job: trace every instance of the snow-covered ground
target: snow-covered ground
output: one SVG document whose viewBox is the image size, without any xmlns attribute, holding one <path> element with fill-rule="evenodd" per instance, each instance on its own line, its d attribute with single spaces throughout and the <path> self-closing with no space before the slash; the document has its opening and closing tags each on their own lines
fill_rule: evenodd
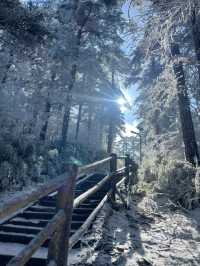
<svg viewBox="0 0 200 266">
<path fill-rule="evenodd" d="M 181 209 L 168 200 L 165 196 L 152 194 L 148 196 L 141 192 L 135 195 L 132 201 L 130 210 L 126 210 L 122 205 L 119 205 L 117 210 L 113 210 L 108 203 L 104 207 L 90 230 L 82 240 L 81 247 L 70 252 L 69 261 L 69 265 L 78 266 L 106 266 L 110 265 L 123 266 L 146 266 L 150 265 L 157 266 L 186 265 L 184 266 L 200 265 L 200 209 L 189 211 Z M 17 193 L 4 193 L 1 198 L 1 205 Z"/>
<path fill-rule="evenodd" d="M 123 266 L 145 266 L 152 265 L 156 266 L 181 265 L 200 265 L 200 208 L 193 211 L 185 211 L 177 207 L 170 202 L 163 196 L 159 196 L 152 195 L 146 196 L 142 193 L 134 196 L 130 210 L 126 210 L 121 206 L 118 211 L 112 210 L 107 204 L 100 216 L 96 221 L 91 232 L 84 238 L 85 247 L 81 249 L 79 256 L 79 262 L 70 262 L 70 265 L 87 266 L 93 266 L 91 265 L 102 266 L 114 265 Z M 103 222 L 103 218 L 109 213 L 109 217 Z"/>
</svg>

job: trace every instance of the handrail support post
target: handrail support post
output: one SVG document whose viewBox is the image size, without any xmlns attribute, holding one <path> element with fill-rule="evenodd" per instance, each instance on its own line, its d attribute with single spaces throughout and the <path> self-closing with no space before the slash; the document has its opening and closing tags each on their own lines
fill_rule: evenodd
<svg viewBox="0 0 200 266">
<path fill-rule="evenodd" d="M 59 190 L 57 196 L 57 210 L 61 210 L 60 209 L 64 210 L 65 214 L 65 221 L 62 225 L 57 232 L 55 232 L 53 236 L 49 245 L 48 256 L 48 261 L 55 261 L 56 265 L 59 266 L 67 266 L 68 257 L 69 241 L 71 226 L 73 208 L 74 196 L 75 187 L 78 170 L 78 167 L 75 165 L 70 165 L 69 168 L 69 172 L 70 174 L 68 183 Z"/>
<path fill-rule="evenodd" d="M 111 157 L 112 157 L 110 161 L 110 171 L 112 176 L 113 174 L 111 181 L 111 190 L 112 190 L 110 198 L 111 198 L 111 202 L 114 203 L 116 200 L 116 185 L 115 174 L 117 170 L 117 155 L 113 153 L 112 155 L 111 153 Z"/>
<path fill-rule="evenodd" d="M 130 202 L 131 190 L 130 169 L 130 165 L 131 161 L 130 156 L 129 154 L 126 154 L 125 159 L 125 174 L 126 178 L 125 181 L 125 186 L 127 193 L 127 208 L 129 208 Z"/>
</svg>

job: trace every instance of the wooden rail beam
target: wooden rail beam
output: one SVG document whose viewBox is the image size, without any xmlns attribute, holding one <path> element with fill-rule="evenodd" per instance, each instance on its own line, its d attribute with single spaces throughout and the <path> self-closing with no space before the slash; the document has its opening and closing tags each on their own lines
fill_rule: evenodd
<svg viewBox="0 0 200 266">
<path fill-rule="evenodd" d="M 107 158 L 106 158 L 102 160 L 95 162 L 85 166 L 79 167 L 79 174 L 83 173 L 89 170 L 93 169 L 98 166 L 105 163 L 110 161 L 112 158 L 113 157 L 109 157 Z"/>
<path fill-rule="evenodd" d="M 110 170 L 111 174 L 114 174 L 116 172 L 117 168 L 117 155 L 115 154 L 111 154 L 112 160 L 111 158 L 110 165 Z M 111 181 L 111 191 L 112 189 L 111 198 L 111 202 L 114 203 L 115 201 L 116 185 L 116 183 L 114 179 L 115 179 L 115 177 L 114 175 Z"/>
<path fill-rule="evenodd" d="M 73 235 L 70 239 L 69 242 L 69 249 L 70 251 L 73 247 L 80 239 L 89 228 L 92 223 L 92 222 L 95 218 L 104 205 L 107 200 L 109 199 L 112 192 L 112 190 L 110 190 L 102 200 L 99 204 L 90 215 L 84 223 Z M 127 205 L 126 202 L 123 198 L 120 193 L 117 189 L 117 187 L 121 185 L 125 180 L 125 177 L 118 182 L 116 184 L 116 192 L 122 201 L 126 209 Z M 125 168 L 122 168 L 118 170 L 118 174 L 120 174 L 120 170 L 121 172 L 125 170 Z"/>
<path fill-rule="evenodd" d="M 108 175 L 105 177 L 98 183 L 90 189 L 86 191 L 86 192 L 82 194 L 74 200 L 74 203 L 73 207 L 76 208 L 91 196 L 98 191 L 108 182 L 112 179 L 113 175 L 116 177 L 122 174 L 125 169 L 125 167 L 122 168 L 118 170 L 117 170 L 115 174 Z M 114 181 L 117 182 L 117 180 Z"/>
<path fill-rule="evenodd" d="M 5 204 L 0 205 L 0 219 L 3 219 L 14 213 L 20 209 L 23 208 L 29 204 L 55 191 L 60 187 L 64 185 L 68 182 L 69 174 L 65 173 L 64 174 L 59 177 L 59 178 L 52 180 L 47 183 L 41 185 L 31 192 L 26 192 L 10 200 Z"/>
<path fill-rule="evenodd" d="M 99 204 L 90 215 L 84 223 L 72 236 L 69 241 L 69 249 L 72 249 L 73 247 L 80 239 L 89 228 L 92 222 L 95 218 L 107 200 L 108 199 L 108 195 L 112 192 L 109 192 L 102 200 Z"/>
<path fill-rule="evenodd" d="M 101 189 L 110 179 L 111 181 L 112 175 L 108 175 L 105 177 L 98 183 L 93 187 L 88 190 L 84 193 L 77 197 L 74 201 L 74 208 L 76 208 L 91 196 Z"/>
<path fill-rule="evenodd" d="M 61 187 L 67 183 L 67 180 L 69 176 L 69 173 L 64 173 L 57 178 L 39 186 L 34 190 L 31 192 L 26 192 L 10 200 L 5 204 L 0 205 L 0 220 L 5 218 L 9 216 L 19 210 L 25 207 L 29 204 L 57 190 Z M 110 161 L 112 157 L 107 157 L 109 158 L 104 159 L 88 165 L 79 168 L 79 173 L 83 173 L 86 171 L 96 167 L 97 166 Z"/>
</svg>

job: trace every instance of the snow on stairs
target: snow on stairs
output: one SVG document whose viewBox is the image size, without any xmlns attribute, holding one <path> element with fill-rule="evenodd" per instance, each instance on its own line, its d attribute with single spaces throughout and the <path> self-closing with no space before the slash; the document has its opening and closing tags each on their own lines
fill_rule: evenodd
<svg viewBox="0 0 200 266">
<path fill-rule="evenodd" d="M 54 193 L 41 199 L 37 202 L 18 213 L 16 215 L 0 225 L 0 266 L 5 266 L 13 256 L 16 256 L 23 247 L 27 244 L 39 233 L 42 228 L 46 226 L 49 220 L 53 217 L 56 212 L 56 194 Z M 98 193 L 98 195 L 93 196 L 86 201 L 77 208 L 74 209 L 72 218 L 71 235 L 81 226 L 94 209 L 100 202 L 107 192 L 109 188 L 105 188 L 105 189 Z M 25 265 L 30 266 L 46 266 L 46 261 L 48 249 L 47 249 L 49 241 L 48 239 L 39 250 L 35 253 L 30 261 Z M 89 181 L 84 182 L 77 185 L 75 193 L 75 198 L 81 194 L 86 191 L 93 186 L 102 179 L 106 175 L 102 174 L 94 174 L 89 176 Z"/>
</svg>

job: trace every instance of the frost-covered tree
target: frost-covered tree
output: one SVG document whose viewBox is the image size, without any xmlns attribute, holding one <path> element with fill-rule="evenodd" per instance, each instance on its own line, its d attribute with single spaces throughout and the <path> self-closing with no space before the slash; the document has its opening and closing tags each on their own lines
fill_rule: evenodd
<svg viewBox="0 0 200 266">
<path fill-rule="evenodd" d="M 21 187 L 30 180 L 36 181 L 58 175 L 62 170 L 63 158 L 74 155 L 84 162 L 91 161 L 106 154 L 108 142 L 108 136 L 112 135 L 111 143 L 123 126 L 123 119 L 120 109 L 116 107 L 112 115 L 113 127 L 113 134 L 109 135 L 110 121 L 109 117 L 111 105 L 115 105 L 116 98 L 120 96 L 120 89 L 117 83 L 113 89 L 112 80 L 113 63 L 115 66 L 115 75 L 123 82 L 128 70 L 128 59 L 121 48 L 123 44 L 122 35 L 127 26 L 122 13 L 120 5 L 108 6 L 106 2 L 89 0 L 25 1 L 13 1 L 5 0 L 0 3 L 0 33 L 1 37 L 0 44 L 0 123 L 1 127 L 0 138 L 1 153 L 0 157 L 1 189 L 17 184 Z"/>
<path fill-rule="evenodd" d="M 194 90 L 198 93 L 199 87 L 190 87 L 192 79 L 195 83 L 196 76 L 191 77 L 191 65 L 193 65 L 193 70 L 198 70 L 198 50 L 197 45 L 198 41 L 194 34 L 194 24 L 197 33 L 198 27 L 197 19 L 199 6 L 197 2 L 188 0 L 181 3 L 177 1 L 151 1 L 148 6 L 145 3 L 141 12 L 143 33 L 141 34 L 143 42 L 138 42 L 138 47 L 134 52 L 134 59 L 133 63 L 139 59 L 139 66 L 137 67 L 138 63 L 133 64 L 133 78 L 139 79 L 141 91 L 138 98 L 139 106 L 144 107 L 138 109 L 142 111 L 143 123 L 151 124 L 149 128 L 144 125 L 148 130 L 147 135 L 152 135 L 155 140 L 155 147 L 158 151 L 162 147 L 162 143 L 166 143 L 166 135 L 172 140 L 176 140 L 175 136 L 180 137 L 178 133 L 181 129 L 185 152 L 186 159 L 193 164 L 199 163 L 199 156 L 195 132 L 193 118 L 194 114 L 191 109 L 191 104 L 194 100 Z M 182 144 L 179 147 L 179 154 L 181 154 Z M 175 141 L 176 144 L 174 149 L 175 151 L 179 142 Z M 191 79 L 187 80 L 189 74 Z M 191 41 L 193 36 L 194 43 Z M 134 78 L 134 70 L 136 75 Z M 170 153 L 170 149 L 166 149 Z M 179 114 L 177 117 L 177 110 Z M 153 130 L 151 134 L 151 127 Z"/>
</svg>

